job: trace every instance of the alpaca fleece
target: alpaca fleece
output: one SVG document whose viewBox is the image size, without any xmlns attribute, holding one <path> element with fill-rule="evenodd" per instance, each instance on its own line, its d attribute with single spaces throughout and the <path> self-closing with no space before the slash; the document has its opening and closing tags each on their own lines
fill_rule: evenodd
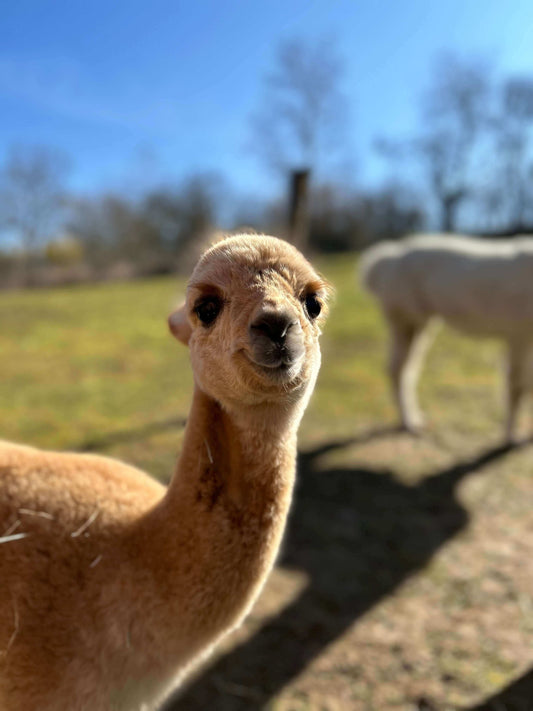
<svg viewBox="0 0 533 711">
<path fill-rule="evenodd" d="M 389 369 L 402 423 L 410 429 L 419 427 L 421 419 L 414 392 L 418 370 L 427 340 L 419 338 L 429 320 L 436 316 L 461 331 L 470 335 L 501 338 L 508 346 L 507 386 L 508 411 L 506 425 L 506 437 L 511 438 L 520 401 L 523 395 L 533 384 L 532 358 L 533 324 L 533 238 L 523 237 L 507 240 L 492 240 L 450 235 L 422 235 L 395 242 L 385 242 L 368 249 L 361 259 L 360 272 L 363 283 L 378 300 L 388 323 L 390 334 Z"/>
<path fill-rule="evenodd" d="M 145 711 L 157 708 L 193 664 L 206 655 L 217 641 L 240 623 L 260 591 L 277 555 L 293 490 L 298 426 L 316 379 L 320 363 L 319 337 L 329 287 L 295 248 L 276 238 L 241 234 L 218 242 L 202 256 L 190 279 L 186 301 L 168 320 L 172 334 L 189 346 L 195 386 L 181 454 L 168 490 L 139 470 L 112 459 L 90 455 L 48 452 L 6 442 L 0 445 L 0 711 Z M 282 357 L 278 366 L 270 355 L 267 368 L 257 343 L 271 338 Z M 202 321 L 201 305 L 208 299 L 217 315 L 209 325 Z M 291 350 L 271 324 L 280 322 L 291 330 Z M 311 317 L 305 308 L 310 298 L 321 306 L 319 317 Z M 250 336 L 262 328 L 262 340 Z"/>
</svg>

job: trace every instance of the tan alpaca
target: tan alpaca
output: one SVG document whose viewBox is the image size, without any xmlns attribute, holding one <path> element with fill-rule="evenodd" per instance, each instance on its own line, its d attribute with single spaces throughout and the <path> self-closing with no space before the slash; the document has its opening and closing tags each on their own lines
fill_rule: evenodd
<svg viewBox="0 0 533 711">
<path fill-rule="evenodd" d="M 141 471 L 115 460 L 91 455 L 46 452 L 5 442 L 0 447 L 0 711 L 93 711 L 154 709 L 179 682 L 185 671 L 241 620 L 257 596 L 275 560 L 293 490 L 297 428 L 315 383 L 320 361 L 318 340 L 328 286 L 293 247 L 275 238 L 241 234 L 218 243 L 202 256 L 189 282 L 185 307 L 170 317 L 171 331 L 189 346 L 196 385 L 181 455 L 168 491 Z"/>
</svg>

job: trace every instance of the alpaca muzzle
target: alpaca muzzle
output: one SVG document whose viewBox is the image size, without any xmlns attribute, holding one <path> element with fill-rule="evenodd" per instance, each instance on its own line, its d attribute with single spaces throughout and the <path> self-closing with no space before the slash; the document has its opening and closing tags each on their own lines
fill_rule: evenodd
<svg viewBox="0 0 533 711">
<path fill-rule="evenodd" d="M 291 367 L 299 361 L 305 353 L 303 332 L 299 321 L 291 311 L 268 310 L 264 309 L 256 317 L 249 328 L 249 334 L 252 358 L 256 364 L 267 368 L 280 369 Z"/>
</svg>

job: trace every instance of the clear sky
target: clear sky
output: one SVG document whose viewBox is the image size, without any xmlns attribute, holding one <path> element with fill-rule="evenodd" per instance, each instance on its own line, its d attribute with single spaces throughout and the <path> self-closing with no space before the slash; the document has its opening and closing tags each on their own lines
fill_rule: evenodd
<svg viewBox="0 0 533 711">
<path fill-rule="evenodd" d="M 10 143 L 43 144 L 64 149 L 72 158 L 71 188 L 82 192 L 126 188 L 132 177 L 141 173 L 146 184 L 179 178 L 201 169 L 222 172 L 236 189 L 259 194 L 276 189 L 272 179 L 247 148 L 249 116 L 259 103 L 262 78 L 272 65 L 279 40 L 294 37 L 314 39 L 327 35 L 335 38 L 346 65 L 344 88 L 351 103 L 350 148 L 356 152 L 357 179 L 362 183 L 380 180 L 381 161 L 371 149 L 372 140 L 379 135 L 404 135 L 417 126 L 417 99 L 427 83 L 435 53 L 443 50 L 488 58 L 499 73 L 533 74 L 533 2 L 526 0 L 281 0 L 90 0 L 3 0 L 0 15 L 0 160 Z"/>
</svg>

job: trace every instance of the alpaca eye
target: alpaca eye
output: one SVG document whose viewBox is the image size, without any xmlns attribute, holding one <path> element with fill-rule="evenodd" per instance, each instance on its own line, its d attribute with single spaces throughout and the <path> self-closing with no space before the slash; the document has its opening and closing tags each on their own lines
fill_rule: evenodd
<svg viewBox="0 0 533 711">
<path fill-rule="evenodd" d="M 214 322 L 218 315 L 221 309 L 222 303 L 220 299 L 216 297 L 207 297 L 197 304 L 195 308 L 195 311 L 199 319 L 203 325 L 208 326 Z"/>
<path fill-rule="evenodd" d="M 305 303 L 306 309 L 308 314 L 311 319 L 315 319 L 319 315 L 321 311 L 321 305 L 315 294 L 310 294 L 305 297 Z"/>
</svg>

